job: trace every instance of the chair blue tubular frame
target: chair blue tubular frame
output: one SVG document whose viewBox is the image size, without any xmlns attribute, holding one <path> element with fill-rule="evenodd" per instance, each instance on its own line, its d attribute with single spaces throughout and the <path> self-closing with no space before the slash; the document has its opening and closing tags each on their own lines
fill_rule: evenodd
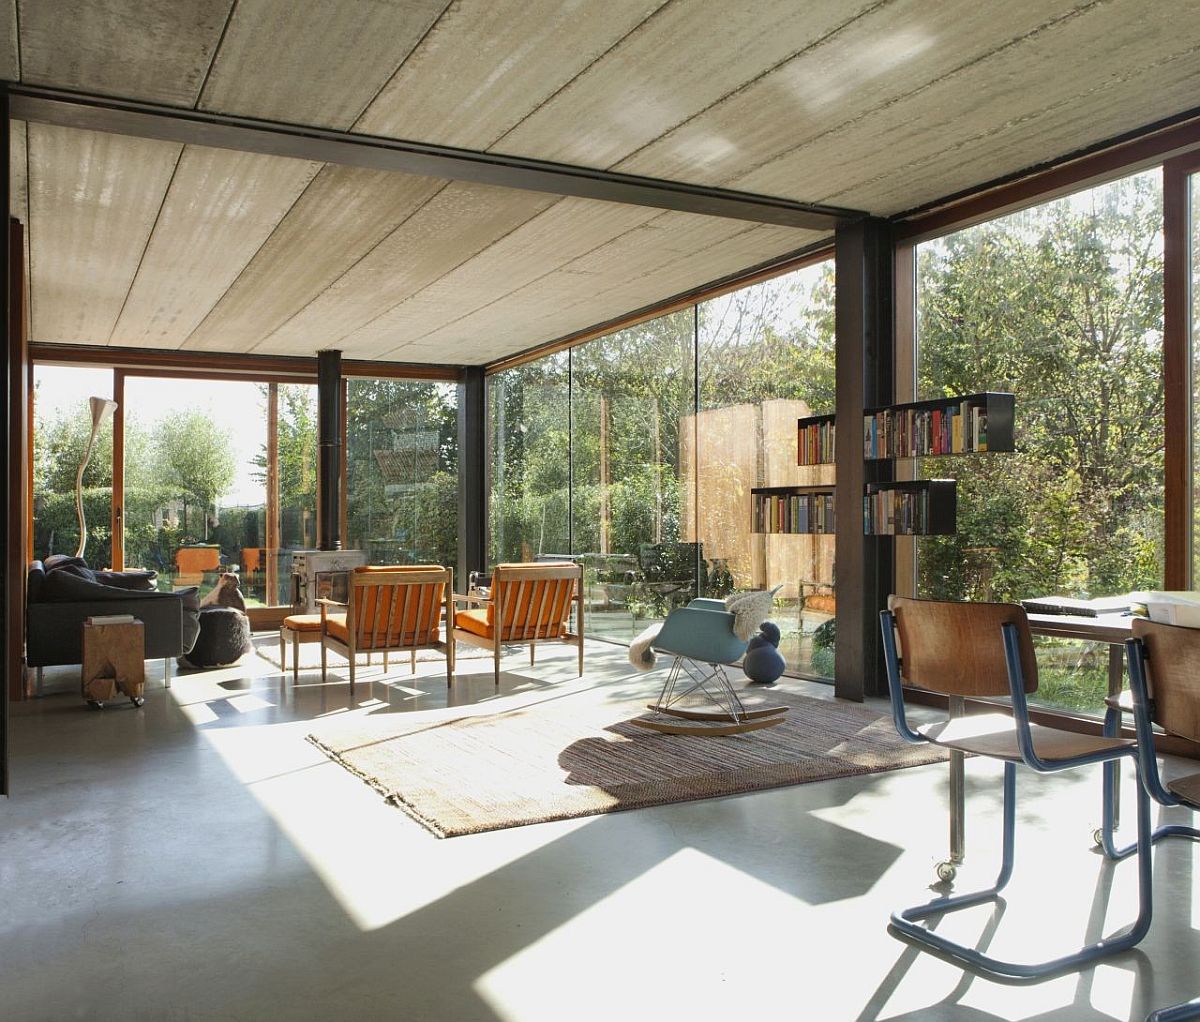
<svg viewBox="0 0 1200 1022">
<path fill-rule="evenodd" d="M 1014 855 L 1016 777 L 1017 761 L 1004 759 L 1002 830 L 1002 861 L 995 885 L 977 892 L 938 898 L 926 904 L 893 912 L 890 923 L 897 933 L 986 973 L 1013 979 L 1034 979 L 1082 965 L 1136 946 L 1148 932 L 1152 915 L 1152 881 L 1150 805 L 1146 790 L 1139 784 L 1137 801 L 1139 912 L 1128 932 L 1092 943 L 1068 955 L 1040 963 L 1017 963 L 998 959 L 937 934 L 919 923 L 925 919 L 997 900 L 1012 876 Z M 1038 756 L 1031 733 L 1017 626 L 1006 622 L 1001 627 L 1017 744 L 1023 764 L 1038 773 L 1049 773 L 1130 756 L 1141 774 L 1135 746 L 1124 746 L 1070 758 L 1047 761 Z M 893 611 L 881 611 L 884 652 L 893 719 L 900 735 L 912 744 L 930 741 L 910 726 L 906 717 Z"/>
<path fill-rule="evenodd" d="M 1135 727 L 1138 747 L 1141 752 L 1141 778 L 1152 799 L 1163 806 L 1187 806 L 1170 792 L 1162 782 L 1154 749 L 1152 700 L 1146 667 L 1150 655 L 1141 639 L 1131 638 L 1125 643 L 1131 690 L 1135 708 Z M 1103 783 L 1102 820 L 1100 843 L 1105 855 L 1113 859 L 1123 859 L 1136 851 L 1136 843 L 1117 848 L 1115 840 L 1115 795 L 1119 777 L 1117 764 L 1111 763 L 1104 766 Z M 1200 839 L 1200 829 L 1182 824 L 1165 824 L 1152 831 L 1152 843 L 1173 836 Z M 1119 733 L 1121 709 L 1110 705 L 1105 712 L 1104 735 L 1114 737 Z"/>
<path fill-rule="evenodd" d="M 1146 1022 L 1185 1022 L 1191 1020 L 1200 1019 L 1200 998 L 1188 1002 L 1155 1010 L 1146 1018 Z"/>
</svg>

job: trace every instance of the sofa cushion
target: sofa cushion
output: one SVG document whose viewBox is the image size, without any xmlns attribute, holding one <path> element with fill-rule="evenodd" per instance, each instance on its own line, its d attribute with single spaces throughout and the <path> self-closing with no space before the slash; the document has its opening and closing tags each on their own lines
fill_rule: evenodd
<svg viewBox="0 0 1200 1022">
<path fill-rule="evenodd" d="M 199 588 L 194 586 L 177 590 L 172 594 L 163 593 L 158 595 L 179 597 L 182 602 L 182 647 L 185 654 L 190 653 L 195 644 L 200 632 L 200 605 Z M 144 595 L 153 595 L 151 592 Z"/>
<path fill-rule="evenodd" d="M 96 580 L 102 584 L 133 591 L 148 591 L 156 589 L 157 572 L 149 569 L 139 569 L 119 572 L 98 570 L 93 573 Z"/>
<path fill-rule="evenodd" d="M 50 572 L 67 565 L 75 565 L 87 567 L 86 562 L 83 558 L 64 554 L 52 554 L 45 558 L 43 564 L 45 571 Z"/>
<path fill-rule="evenodd" d="M 51 572 L 52 575 L 67 574 L 83 579 L 89 582 L 95 583 L 98 581 L 96 572 L 89 568 L 85 564 L 72 561 L 57 565 Z M 100 584 L 108 584 L 106 581 Z"/>
<path fill-rule="evenodd" d="M 126 590 L 104 585 L 76 574 L 73 569 L 59 569 L 48 573 L 41 588 L 40 602 L 78 602 L 117 601 L 127 599 L 130 593 Z"/>
</svg>

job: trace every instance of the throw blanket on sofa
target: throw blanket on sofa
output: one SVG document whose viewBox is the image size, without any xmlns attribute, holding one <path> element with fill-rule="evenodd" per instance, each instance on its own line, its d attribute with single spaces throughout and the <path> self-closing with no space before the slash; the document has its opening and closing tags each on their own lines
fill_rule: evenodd
<svg viewBox="0 0 1200 1022">
<path fill-rule="evenodd" d="M 734 615 L 734 634 L 743 641 L 749 641 L 762 623 L 769 618 L 775 593 L 782 587 L 777 586 L 769 591 L 757 591 L 733 594 L 725 600 L 727 610 Z M 656 659 L 652 646 L 662 627 L 660 622 L 649 626 L 631 642 L 628 652 L 629 661 L 636 670 L 646 673 L 656 669 Z"/>
</svg>

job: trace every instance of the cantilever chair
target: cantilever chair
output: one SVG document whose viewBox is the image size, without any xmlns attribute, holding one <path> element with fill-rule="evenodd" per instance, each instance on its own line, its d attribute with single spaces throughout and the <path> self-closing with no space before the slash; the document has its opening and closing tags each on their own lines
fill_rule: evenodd
<svg viewBox="0 0 1200 1022">
<path fill-rule="evenodd" d="M 493 651 L 495 685 L 499 687 L 502 647 L 506 644 L 529 644 L 530 666 L 536 663 L 536 649 L 539 642 L 560 641 L 577 647 L 578 675 L 583 675 L 584 608 L 581 566 L 568 562 L 498 564 L 494 569 L 490 598 L 456 595 L 454 601 L 476 605 L 453 615 L 453 633 L 455 640 Z M 577 610 L 576 634 L 568 630 L 572 604 Z"/>
<path fill-rule="evenodd" d="M 455 659 L 453 630 L 449 627 L 452 611 L 452 572 L 450 568 L 420 569 L 363 566 L 355 569 L 350 578 L 349 595 L 344 614 L 329 614 L 329 608 L 341 608 L 342 604 L 322 599 L 320 629 L 322 682 L 327 677 L 327 650 L 332 649 L 348 658 L 351 692 L 354 688 L 357 654 L 382 653 L 385 673 L 390 653 L 410 653 L 411 670 L 415 673 L 417 650 L 436 649 L 446 655 L 448 686 L 453 682 Z M 439 640 L 439 629 L 444 611 L 448 624 L 446 641 Z"/>
<path fill-rule="evenodd" d="M 887 677 L 895 725 L 902 738 L 913 743 L 931 742 L 952 750 L 1001 760 L 1004 764 L 1002 864 L 994 886 L 974 893 L 938 898 L 924 905 L 894 912 L 891 921 L 894 929 L 907 938 L 996 976 L 1033 979 L 1136 946 L 1149 929 L 1152 911 L 1150 798 L 1139 785 L 1137 802 L 1139 911 L 1131 929 L 1043 963 L 1014 963 L 987 956 L 976 949 L 949 940 L 921 924 L 923 920 L 998 899 L 1011 877 L 1014 858 L 1016 767 L 1021 763 L 1040 774 L 1131 757 L 1141 775 L 1137 744 L 1132 740 L 1072 733 L 1030 723 L 1026 695 L 1037 690 L 1037 667 L 1025 611 L 1017 605 L 914 600 L 892 596 L 881 618 Z M 914 728 L 906 720 L 903 684 L 952 697 L 1011 697 L 1012 713 L 960 717 Z"/>
<path fill-rule="evenodd" d="M 1155 724 L 1166 734 L 1200 744 L 1200 630 L 1136 619 L 1132 622 L 1133 638 L 1126 643 L 1135 725 L 1141 766 L 1140 779 L 1152 798 L 1161 804 L 1200 810 L 1200 771 L 1164 782 L 1159 771 L 1155 746 Z M 1200 1019 L 1200 999 L 1153 1012 L 1146 1022 L 1181 1022 L 1186 1019 Z M 1110 791 L 1106 775 L 1105 830 L 1105 850 L 1123 858 L 1130 850 L 1113 848 Z M 1200 830 L 1181 824 L 1166 824 L 1154 831 L 1153 840 L 1174 835 L 1200 839 Z"/>
<path fill-rule="evenodd" d="M 1154 750 L 1154 724 L 1167 733 L 1200 744 L 1200 630 L 1154 622 L 1138 617 L 1131 623 L 1133 638 L 1126 643 L 1130 679 L 1129 700 L 1113 698 L 1106 699 L 1105 734 L 1117 735 L 1123 710 L 1133 711 L 1142 767 L 1142 781 L 1152 798 L 1161 805 L 1200 808 L 1200 773 L 1164 784 Z M 1104 776 L 1102 827 L 1096 838 L 1108 857 L 1120 860 L 1135 852 L 1136 844 L 1118 848 L 1115 841 L 1115 794 L 1119 777 L 1114 765 L 1105 765 Z M 1182 824 L 1164 824 L 1153 831 L 1152 842 L 1176 835 L 1200 840 L 1200 829 Z"/>
<path fill-rule="evenodd" d="M 653 643 L 655 649 L 672 655 L 673 659 L 659 696 L 648 708 L 675 719 L 666 721 L 640 717 L 632 722 L 662 733 L 710 736 L 733 735 L 782 723 L 787 707 L 746 708 L 725 673 L 726 667 L 736 663 L 746 652 L 747 642 L 734 634 L 734 617 L 722 600 L 699 598 L 670 612 Z M 677 704 L 692 693 L 702 693 L 716 706 L 714 710 L 687 709 Z"/>
</svg>

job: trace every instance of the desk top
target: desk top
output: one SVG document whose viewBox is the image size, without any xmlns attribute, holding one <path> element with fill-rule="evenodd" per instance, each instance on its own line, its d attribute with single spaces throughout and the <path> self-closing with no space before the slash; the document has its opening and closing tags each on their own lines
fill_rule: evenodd
<svg viewBox="0 0 1200 1022">
<path fill-rule="evenodd" d="M 1120 644 L 1131 638 L 1133 615 L 1115 613 L 1088 617 L 1065 615 L 1027 614 L 1031 632 L 1036 635 Z"/>
</svg>

